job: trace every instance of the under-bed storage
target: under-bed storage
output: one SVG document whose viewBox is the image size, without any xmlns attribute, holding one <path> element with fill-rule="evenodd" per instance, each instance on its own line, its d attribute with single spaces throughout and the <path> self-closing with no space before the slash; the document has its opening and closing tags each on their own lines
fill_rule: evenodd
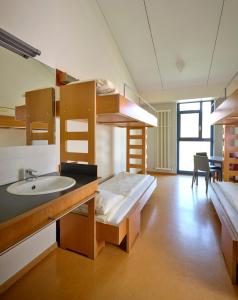
<svg viewBox="0 0 238 300">
<path fill-rule="evenodd" d="M 223 182 L 221 183 L 212 183 L 210 186 L 210 196 L 218 216 L 221 223 L 221 238 L 220 242 L 221 248 L 227 268 L 229 274 L 233 283 L 237 283 L 238 277 L 238 212 L 236 209 L 236 205 L 234 197 L 238 195 L 238 184 L 232 183 Z M 234 195 L 235 189 L 237 191 Z"/>
<path fill-rule="evenodd" d="M 106 242 L 116 245 L 121 245 L 128 253 L 133 245 L 133 244 L 140 232 L 140 227 L 141 211 L 151 196 L 157 185 L 157 181 L 154 177 L 147 175 L 131 175 L 124 173 L 125 174 L 120 174 L 111 179 L 111 186 L 109 181 L 101 184 L 99 190 L 104 191 L 105 188 L 115 192 L 119 192 L 125 195 L 121 205 L 106 217 L 103 219 L 101 215 L 96 215 L 96 228 L 97 246 L 98 244 L 97 253 L 104 246 Z M 77 252 L 82 253 L 86 245 L 82 244 L 80 241 L 87 232 L 87 216 L 85 213 L 85 209 L 77 209 L 77 210 L 69 214 L 60 221 L 60 246 L 63 248 L 72 250 Z M 131 182 L 131 187 L 129 183 L 130 189 L 123 187 L 123 180 L 128 178 L 123 178 L 124 176 L 128 177 Z M 136 186 L 132 187 L 134 182 L 138 182 Z M 118 187 L 114 183 L 118 181 Z M 128 205 L 128 209 L 126 209 L 126 205 Z M 117 187 L 118 191 L 114 189 Z"/>
</svg>

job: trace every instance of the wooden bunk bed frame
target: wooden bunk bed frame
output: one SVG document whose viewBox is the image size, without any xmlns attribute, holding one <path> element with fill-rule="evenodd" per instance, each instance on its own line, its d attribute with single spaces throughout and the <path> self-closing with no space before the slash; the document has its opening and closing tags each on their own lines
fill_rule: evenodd
<svg viewBox="0 0 238 300">
<path fill-rule="evenodd" d="M 46 140 L 50 144 L 55 144 L 55 90 L 52 88 L 46 88 L 25 92 L 25 105 L 17 106 L 15 108 L 15 116 L 0 116 L 0 128 L 26 129 L 26 145 L 32 145 L 34 140 Z"/>
<path fill-rule="evenodd" d="M 95 147 L 96 123 L 123 127 L 127 128 L 127 172 L 132 168 L 137 169 L 140 173 L 145 174 L 146 170 L 146 127 L 157 126 L 157 118 L 140 107 L 119 94 L 100 96 L 96 96 L 96 81 L 91 81 L 60 86 L 60 100 L 58 103 L 58 110 L 60 114 L 61 162 L 69 161 L 73 161 L 96 164 L 96 149 Z M 124 245 L 128 253 L 140 231 L 140 222 L 141 212 L 157 185 L 157 181 L 154 180 L 137 202 L 123 219 L 119 225 L 104 224 L 100 222 L 96 222 L 96 230 L 97 243 L 96 255 L 105 245 L 105 241 L 117 245 Z M 70 213 L 59 221 L 60 233 L 60 247 L 78 252 L 84 255 L 87 251 L 87 243 L 85 243 L 85 238 L 87 234 L 87 216 L 74 213 Z M 67 143 L 69 140 L 88 141 L 88 153 L 72 153 L 67 151 Z M 76 120 L 88 121 L 88 131 L 82 132 L 71 132 L 67 131 L 67 121 Z M 129 159 L 137 159 L 141 162 L 133 165 Z M 139 150 L 140 154 L 131 154 L 131 149 Z M 130 142 L 133 139 L 137 141 L 136 145 L 132 146 Z M 139 130 L 141 134 L 133 134 L 133 130 Z M 137 142 L 141 139 L 141 143 Z"/>
<path fill-rule="evenodd" d="M 238 146 L 235 145 L 238 141 L 238 134 L 235 133 L 235 129 L 238 128 L 238 88 L 234 93 L 219 106 L 211 115 L 211 124 L 216 125 L 224 125 L 224 181 L 236 181 L 236 177 L 238 176 Z M 221 248 L 227 266 L 228 272 L 230 276 L 233 283 L 237 283 L 238 279 L 238 233 L 234 228 L 223 206 L 220 201 L 218 196 L 212 187 L 210 187 L 210 196 L 214 207 L 221 223 Z"/>
<path fill-rule="evenodd" d="M 238 140 L 238 134 L 235 133 L 235 128 L 238 128 L 238 88 L 234 93 L 219 106 L 211 115 L 211 121 L 210 119 L 212 125 L 224 125 L 224 181 L 234 181 L 236 176 L 238 176 L 238 147 L 236 144 Z"/>
</svg>

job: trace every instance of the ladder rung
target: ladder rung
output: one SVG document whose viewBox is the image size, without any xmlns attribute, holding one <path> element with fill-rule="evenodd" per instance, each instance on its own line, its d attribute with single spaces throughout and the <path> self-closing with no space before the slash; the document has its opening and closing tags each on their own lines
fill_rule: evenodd
<svg viewBox="0 0 238 300">
<path fill-rule="evenodd" d="M 129 158 L 131 158 L 142 159 L 142 155 L 140 154 L 128 154 Z"/>
<path fill-rule="evenodd" d="M 64 161 L 65 160 L 74 161 L 79 161 L 88 162 L 88 153 L 81 153 L 69 152 L 65 152 L 63 156 Z"/>
<path fill-rule="evenodd" d="M 129 143 L 129 148 L 132 149 L 142 149 L 142 145 L 130 145 Z"/>
<path fill-rule="evenodd" d="M 88 132 L 65 132 L 65 139 L 68 140 L 88 140 Z"/>
<path fill-rule="evenodd" d="M 34 140 L 48 140 L 48 132 L 38 132 L 40 133 L 33 132 L 35 133 L 31 133 L 31 139 Z"/>
<path fill-rule="evenodd" d="M 129 139 L 143 139 L 143 135 L 129 135 Z"/>
<path fill-rule="evenodd" d="M 129 164 L 129 168 L 143 169 L 142 168 L 144 167 L 142 165 L 138 164 Z"/>
</svg>

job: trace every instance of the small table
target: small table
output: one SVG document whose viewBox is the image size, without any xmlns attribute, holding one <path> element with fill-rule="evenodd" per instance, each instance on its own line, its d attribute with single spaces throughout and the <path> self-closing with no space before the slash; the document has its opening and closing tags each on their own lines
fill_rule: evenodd
<svg viewBox="0 0 238 300">
<path fill-rule="evenodd" d="M 221 176 L 223 176 L 223 167 L 224 157 L 222 156 L 211 156 L 208 158 L 209 162 L 213 163 L 217 163 L 220 164 L 221 168 Z"/>
</svg>

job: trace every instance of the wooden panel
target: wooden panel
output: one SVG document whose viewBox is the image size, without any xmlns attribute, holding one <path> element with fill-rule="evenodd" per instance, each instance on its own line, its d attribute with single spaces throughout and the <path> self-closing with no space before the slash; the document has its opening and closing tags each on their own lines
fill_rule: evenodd
<svg viewBox="0 0 238 300">
<path fill-rule="evenodd" d="M 142 159 L 143 155 L 142 157 L 142 154 L 130 154 L 130 158 L 141 159 Z"/>
<path fill-rule="evenodd" d="M 15 109 L 15 116 L 16 120 L 26 120 L 26 106 L 24 105 L 20 105 L 22 106 L 16 106 Z"/>
<path fill-rule="evenodd" d="M 130 214 L 127 219 L 127 236 L 126 247 L 126 251 L 129 253 L 134 243 L 140 232 L 140 226 L 141 214 L 141 210 L 138 202 L 137 204 L 130 213 Z"/>
<path fill-rule="evenodd" d="M 76 153 L 68 152 L 64 152 L 61 156 L 62 161 L 74 161 L 85 162 L 89 162 L 89 154 L 87 153 Z"/>
<path fill-rule="evenodd" d="M 210 186 L 209 193 L 213 204 L 220 221 L 221 221 L 222 226 L 221 235 L 221 247 L 227 267 L 228 271 L 229 274 L 233 283 L 237 283 L 237 274 L 238 252 L 238 234 L 235 230 L 229 218 L 229 217 L 221 204 L 221 203 L 218 196 L 212 187 L 213 186 Z"/>
<path fill-rule="evenodd" d="M 142 164 L 133 164 L 129 163 L 129 169 L 133 168 L 140 169 L 142 168 Z"/>
<path fill-rule="evenodd" d="M 238 89 L 227 99 L 212 113 L 210 118 L 211 124 L 230 124 L 230 125 L 234 124 L 234 125 L 238 124 Z M 228 120 L 227 122 L 225 121 Z"/>
<path fill-rule="evenodd" d="M 68 140 L 88 140 L 89 136 L 89 133 L 87 132 L 65 132 L 65 139 Z"/>
<path fill-rule="evenodd" d="M 237 246 L 238 244 L 234 234 L 233 233 L 225 217 L 222 217 L 221 220 L 222 225 L 221 240 L 221 246 L 224 257 L 230 277 L 231 277 L 232 283 L 236 283 L 237 281 Z"/>
<path fill-rule="evenodd" d="M 32 134 L 33 126 L 31 125 L 35 122 L 41 123 L 40 122 L 48 123 L 47 124 L 48 131 L 47 136 L 48 144 L 55 144 L 55 96 L 53 88 L 48 88 L 44 89 L 37 90 L 25 92 L 26 102 L 26 137 L 27 145 L 31 145 L 35 136 L 38 141 L 38 135 Z"/>
<path fill-rule="evenodd" d="M 0 224 L 0 236 L 4 236 L 4 239 L 0 239 L 0 252 L 4 251 L 11 246 L 19 242 L 34 233 L 38 230 L 51 223 L 55 220 L 58 219 L 68 212 L 80 205 L 80 203 L 84 203 L 85 199 L 86 198 L 94 194 L 97 189 L 98 184 L 96 180 L 86 185 L 62 196 L 37 207 L 10 220 Z"/>
<path fill-rule="evenodd" d="M 129 148 L 132 149 L 142 149 L 143 148 L 142 145 L 133 145 L 129 144 Z"/>
<path fill-rule="evenodd" d="M 97 239 L 101 240 L 105 240 L 105 241 L 116 245 L 120 245 L 120 244 L 126 235 L 127 233 L 127 223 L 125 218 L 118 226 L 114 225 L 106 224 L 98 222 L 97 223 L 96 227 L 97 229 L 96 233 Z"/>
<path fill-rule="evenodd" d="M 77 83 L 70 85 L 62 86 L 60 90 L 61 97 L 60 108 L 60 157 L 61 161 L 85 161 L 91 164 L 95 164 L 96 158 L 96 144 L 95 140 L 96 122 L 96 82 L 94 81 L 87 82 Z M 88 153 L 71 153 L 67 151 L 67 140 L 71 139 L 76 140 L 88 140 Z M 81 133 L 79 132 L 75 133 L 71 133 L 67 132 L 66 123 L 69 120 L 86 120 L 88 123 L 88 132 Z"/>
<path fill-rule="evenodd" d="M 31 139 L 34 140 L 48 140 L 48 132 L 42 132 L 38 133 L 31 133 Z"/>
<path fill-rule="evenodd" d="M 68 213 L 65 217 L 61 218 L 59 222 L 60 226 L 60 247 L 64 249 L 72 250 L 81 254 L 82 254 L 86 255 L 88 250 L 87 238 L 88 234 L 88 228 L 87 217 L 85 216 L 80 216 L 80 218 L 77 214 L 73 213 Z"/>
<path fill-rule="evenodd" d="M 8 116 L 0 115 L 0 128 L 14 128 L 25 129 L 26 125 L 25 121 L 17 120 L 12 116 Z"/>
<path fill-rule="evenodd" d="M 139 139 L 139 140 L 143 139 L 143 135 L 129 135 L 129 139 Z"/>
<path fill-rule="evenodd" d="M 157 118 L 135 103 L 118 94 L 113 95 L 105 95 L 97 96 L 97 115 L 103 115 L 110 114 L 108 120 L 104 119 L 105 122 L 111 122 L 111 123 L 115 122 L 115 114 L 119 113 L 130 121 L 134 121 L 143 123 L 147 126 L 157 126 Z M 101 120 L 100 122 L 102 122 L 102 118 Z"/>
<path fill-rule="evenodd" d="M 121 96 L 119 94 L 115 94 L 113 95 L 100 95 L 102 96 L 97 95 L 96 103 L 97 101 L 96 109 L 97 115 L 104 114 L 111 114 L 111 116 L 114 114 L 119 113 L 119 100 Z"/>
</svg>

